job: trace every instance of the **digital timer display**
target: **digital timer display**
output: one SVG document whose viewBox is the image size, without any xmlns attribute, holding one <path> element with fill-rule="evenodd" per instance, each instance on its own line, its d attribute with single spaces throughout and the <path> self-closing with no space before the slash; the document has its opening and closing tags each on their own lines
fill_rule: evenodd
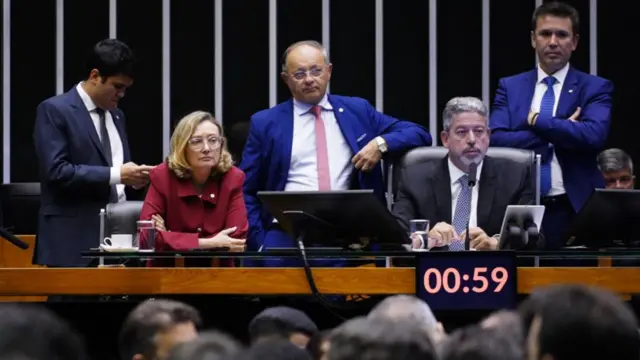
<svg viewBox="0 0 640 360">
<path fill-rule="evenodd" d="M 447 310 L 515 308 L 517 299 L 517 269 L 516 254 L 512 251 L 494 251 L 488 252 L 472 251 L 462 252 L 424 252 L 416 255 L 416 295 L 426 301 L 434 309 Z"/>
</svg>

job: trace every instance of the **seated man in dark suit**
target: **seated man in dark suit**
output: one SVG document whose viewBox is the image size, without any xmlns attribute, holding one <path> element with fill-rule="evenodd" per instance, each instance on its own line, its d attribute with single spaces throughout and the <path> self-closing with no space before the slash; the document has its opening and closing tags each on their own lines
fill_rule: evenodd
<svg viewBox="0 0 640 360">
<path fill-rule="evenodd" d="M 401 174 L 398 193 L 393 212 L 399 219 L 402 226 L 409 232 L 409 222 L 413 219 L 428 219 L 433 226 L 428 233 L 428 239 L 412 234 L 412 248 L 427 248 L 448 246 L 448 251 L 464 251 L 464 241 L 468 222 L 471 249 L 480 250 L 491 250 L 497 248 L 503 217 L 507 206 L 514 204 L 534 204 L 534 191 L 529 167 L 518 162 L 485 156 L 489 144 L 490 130 L 488 126 L 487 108 L 479 99 L 471 97 L 452 98 L 446 105 L 443 114 L 443 130 L 441 134 L 441 140 L 444 146 L 449 149 L 448 155 L 441 160 L 417 164 L 404 168 Z M 477 164 L 477 186 L 470 187 L 468 176 L 470 164 Z"/>
</svg>

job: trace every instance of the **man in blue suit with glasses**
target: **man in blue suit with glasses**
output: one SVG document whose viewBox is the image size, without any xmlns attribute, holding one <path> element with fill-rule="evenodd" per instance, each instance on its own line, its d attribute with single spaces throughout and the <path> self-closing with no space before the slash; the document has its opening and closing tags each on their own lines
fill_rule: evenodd
<svg viewBox="0 0 640 360">
<path fill-rule="evenodd" d="M 373 189 L 380 201 L 384 202 L 384 190 L 382 167 L 379 161 L 383 155 L 405 151 L 417 147 L 431 145 L 432 138 L 423 127 L 408 121 L 402 121 L 380 113 L 364 99 L 327 94 L 327 86 L 331 78 L 332 66 L 322 45 L 314 41 L 301 41 L 290 46 L 283 55 L 281 77 L 288 86 L 293 98 L 274 107 L 254 114 L 251 119 L 249 135 L 243 152 L 241 168 L 246 174 L 244 191 L 250 226 L 248 250 L 267 249 L 271 247 L 294 247 L 293 239 L 283 230 L 261 204 L 257 196 L 257 191 L 319 191 L 361 189 Z M 287 262 L 270 261 L 265 263 L 281 266 Z"/>
</svg>

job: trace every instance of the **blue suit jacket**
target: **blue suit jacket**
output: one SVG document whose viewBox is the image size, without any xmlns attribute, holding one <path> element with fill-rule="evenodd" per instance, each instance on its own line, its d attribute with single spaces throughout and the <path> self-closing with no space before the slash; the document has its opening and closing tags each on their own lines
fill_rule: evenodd
<svg viewBox="0 0 640 360">
<path fill-rule="evenodd" d="M 248 249 L 256 250 L 264 244 L 265 231 L 272 224 L 273 218 L 261 205 L 256 195 L 258 191 L 266 190 L 273 191 L 283 191 L 287 181 L 291 159 L 293 128 L 293 100 L 289 100 L 272 108 L 258 112 L 252 116 L 249 135 L 243 152 L 241 168 L 246 174 L 244 192 L 250 227 L 248 242 Z M 370 141 L 381 134 L 388 146 L 388 152 L 406 151 L 411 148 L 430 145 L 432 140 L 430 135 L 423 127 L 408 121 L 402 121 L 380 113 L 365 100 L 361 98 L 329 95 L 327 100 L 332 104 L 337 122 L 348 145 L 354 155 Z M 359 187 L 363 189 L 373 189 L 380 200 L 384 202 L 384 187 L 381 164 L 379 162 L 372 171 L 355 173 Z"/>
<path fill-rule="evenodd" d="M 75 88 L 68 92 L 45 100 L 38 106 L 34 134 L 35 147 L 38 160 L 41 185 L 41 205 L 39 217 L 36 251 L 34 259 L 37 264 L 59 266 L 86 266 L 91 259 L 81 258 L 80 252 L 99 246 L 99 211 L 108 203 L 110 190 L 110 169 L 102 149 L 100 140 L 89 113 Z M 123 158 L 125 163 L 130 161 L 130 154 L 125 129 L 125 117 L 120 109 L 110 111 L 124 147 Z"/>
<path fill-rule="evenodd" d="M 501 78 L 494 102 L 490 120 L 492 146 L 508 147 L 528 149 L 544 154 L 543 150 L 551 143 L 554 147 L 555 153 L 562 169 L 564 186 L 575 211 L 579 211 L 595 188 L 604 186 L 604 181 L 596 163 L 597 154 L 604 148 L 609 132 L 613 86 L 610 81 L 570 68 L 561 91 L 555 117 L 551 119 L 538 119 L 534 127 L 528 125 L 527 120 L 537 80 L 537 69 L 506 78 Z M 577 122 L 567 120 L 579 106 L 582 110 Z"/>
</svg>

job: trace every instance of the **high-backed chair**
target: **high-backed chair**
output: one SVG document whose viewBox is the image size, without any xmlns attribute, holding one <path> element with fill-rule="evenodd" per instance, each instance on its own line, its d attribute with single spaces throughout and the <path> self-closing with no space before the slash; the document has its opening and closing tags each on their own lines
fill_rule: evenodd
<svg viewBox="0 0 640 360">
<path fill-rule="evenodd" d="M 31 182 L 27 183 L 14 183 L 2 184 L 0 187 L 0 226 L 4 227 L 13 233 L 22 235 L 29 234 L 36 234 L 37 230 L 39 208 L 40 206 L 40 196 L 41 190 L 39 182 Z"/>
<path fill-rule="evenodd" d="M 109 236 L 113 234 L 131 234 L 135 235 L 137 232 L 137 225 L 144 201 L 125 201 L 123 202 L 113 203 L 107 204 L 106 208 L 105 231 L 105 236 Z"/>
<path fill-rule="evenodd" d="M 400 172 L 404 167 L 420 163 L 444 158 L 448 154 L 448 149 L 444 147 L 420 147 L 412 150 L 408 152 L 401 158 L 397 164 L 391 164 L 388 174 L 387 181 L 387 203 L 391 211 L 397 192 Z M 531 168 L 532 181 L 536 196 L 536 204 L 539 204 L 539 179 L 540 157 L 530 150 L 500 147 L 489 147 L 487 151 L 487 156 L 500 159 L 508 159 L 529 165 Z"/>
</svg>

